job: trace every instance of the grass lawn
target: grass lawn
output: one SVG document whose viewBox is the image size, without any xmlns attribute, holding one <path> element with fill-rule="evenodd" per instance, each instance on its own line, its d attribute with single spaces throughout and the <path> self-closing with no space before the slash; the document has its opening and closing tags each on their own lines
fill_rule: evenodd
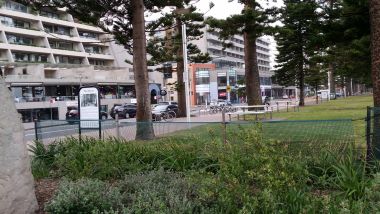
<svg viewBox="0 0 380 214">
<path fill-rule="evenodd" d="M 354 132 L 356 140 L 360 144 L 365 142 L 365 123 L 364 119 L 366 116 L 366 111 L 367 106 L 373 106 L 373 101 L 372 96 L 354 96 L 352 97 L 342 98 L 334 100 L 317 105 L 311 105 L 300 108 L 300 112 L 276 112 L 272 115 L 275 119 L 294 120 L 330 120 L 351 119 L 353 120 Z"/>
</svg>

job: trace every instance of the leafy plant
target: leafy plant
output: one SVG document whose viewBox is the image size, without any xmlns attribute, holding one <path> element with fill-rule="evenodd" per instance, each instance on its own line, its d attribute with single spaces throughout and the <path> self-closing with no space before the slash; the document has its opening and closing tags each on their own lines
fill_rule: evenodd
<svg viewBox="0 0 380 214">
<path fill-rule="evenodd" d="M 48 203 L 46 207 L 46 211 L 50 213 L 71 213 L 75 214 L 80 213 L 90 213 L 100 211 L 123 210 L 122 195 L 120 189 L 116 187 L 110 186 L 103 182 L 98 180 L 82 179 L 75 182 L 66 180 L 62 181 L 57 192 L 52 200 Z"/>
<path fill-rule="evenodd" d="M 356 162 L 352 160 L 352 157 L 348 157 L 340 162 L 340 163 L 333 166 L 333 167 L 336 172 L 335 184 L 338 188 L 344 192 L 345 197 L 350 198 L 356 200 L 361 199 L 364 195 L 367 187 L 369 187 L 370 183 L 365 170 L 365 166 L 363 162 Z"/>
</svg>

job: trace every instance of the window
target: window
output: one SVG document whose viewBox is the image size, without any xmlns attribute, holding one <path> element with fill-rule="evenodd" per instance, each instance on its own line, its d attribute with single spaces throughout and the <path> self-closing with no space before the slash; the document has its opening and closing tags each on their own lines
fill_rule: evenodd
<svg viewBox="0 0 380 214">
<path fill-rule="evenodd" d="M 53 33 L 63 35 L 71 36 L 71 31 L 69 27 L 53 25 L 44 25 L 44 27 L 45 31 L 49 33 Z"/>
<path fill-rule="evenodd" d="M 30 22 L 27 22 L 19 20 L 14 19 L 9 17 L 1 16 L 0 17 L 1 23 L 6 26 L 13 27 L 29 29 L 30 27 Z"/>
<path fill-rule="evenodd" d="M 197 68 L 196 75 L 196 85 L 209 84 L 210 82 L 209 71 L 204 69 L 203 70 L 199 68 Z"/>
<path fill-rule="evenodd" d="M 103 47 L 97 46 L 84 46 L 85 52 L 90 53 L 102 54 L 103 53 L 102 48 Z"/>
<path fill-rule="evenodd" d="M 55 59 L 57 63 L 64 64 L 82 64 L 82 59 L 80 58 L 71 57 L 67 56 L 55 56 Z"/>
<path fill-rule="evenodd" d="M 11 1 L 6 1 L 5 4 L 5 8 L 15 11 L 27 13 L 27 11 L 28 11 L 26 6 L 19 3 L 18 3 Z"/>
<path fill-rule="evenodd" d="M 40 11 L 40 15 L 43 16 L 56 19 L 60 19 L 59 15 L 57 13 L 45 11 Z"/>
<path fill-rule="evenodd" d="M 51 41 L 50 43 L 50 47 L 54 49 L 72 50 L 74 50 L 74 45 L 73 43 L 58 41 Z"/>
<path fill-rule="evenodd" d="M 103 66 L 106 64 L 104 60 L 101 60 L 89 59 L 89 63 L 92 65 L 96 65 Z"/>
<path fill-rule="evenodd" d="M 98 39 L 98 35 L 96 33 L 88 32 L 80 31 L 78 32 L 80 37 L 85 38 Z"/>
<path fill-rule="evenodd" d="M 12 54 L 15 61 L 18 62 L 47 62 L 47 55 L 39 54 L 33 54 L 18 52 Z"/>
<path fill-rule="evenodd" d="M 33 45 L 33 40 L 32 38 L 22 37 L 18 35 L 7 34 L 7 36 L 6 36 L 9 43 L 11 44 L 28 45 Z"/>
</svg>

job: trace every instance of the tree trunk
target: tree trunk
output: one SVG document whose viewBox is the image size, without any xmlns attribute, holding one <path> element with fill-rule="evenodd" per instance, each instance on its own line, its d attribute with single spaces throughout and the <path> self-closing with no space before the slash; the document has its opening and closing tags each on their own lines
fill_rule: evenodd
<svg viewBox="0 0 380 214">
<path fill-rule="evenodd" d="M 315 87 L 316 103 L 317 104 L 319 104 L 318 89 L 318 82 Z"/>
<path fill-rule="evenodd" d="M 334 78 L 335 74 L 335 69 L 332 63 L 330 63 L 329 66 L 330 76 L 329 74 L 330 79 L 329 77 L 330 83 L 329 81 L 330 85 L 330 93 L 332 94 L 336 94 L 336 90 L 335 77 Z"/>
<path fill-rule="evenodd" d="M 153 128 L 151 112 L 148 71 L 147 70 L 146 45 L 145 25 L 144 14 L 144 0 L 131 0 L 133 15 L 132 21 L 133 31 L 133 65 L 135 80 L 135 86 L 137 102 L 137 106 L 136 119 L 137 123 L 136 134 L 136 140 L 148 140 L 154 138 L 154 132 Z"/>
<path fill-rule="evenodd" d="M 300 90 L 299 101 L 299 106 L 305 106 L 305 97 L 304 93 L 305 85 L 305 79 L 304 74 L 303 67 L 300 68 L 299 81 L 298 79 L 299 83 Z"/>
<path fill-rule="evenodd" d="M 244 42 L 245 64 L 245 75 L 246 81 L 245 79 L 246 91 L 247 101 L 248 105 L 261 105 L 262 103 L 261 93 L 260 86 L 260 80 L 258 66 L 257 61 L 256 42 L 256 38 L 252 37 L 249 33 L 245 32 L 244 35 Z"/>
<path fill-rule="evenodd" d="M 30 158 L 27 152 L 26 144 L 24 142 L 24 129 L 21 123 L 20 115 L 17 113 L 15 105 L 9 91 L 5 85 L 3 78 L 0 76 L 0 158 L 0 213 L 34 213 L 38 206 L 34 190 L 34 183 L 30 167 Z"/>
<path fill-rule="evenodd" d="M 330 93 L 332 94 L 336 94 L 335 77 L 335 70 L 334 66 L 332 62 L 329 63 L 330 79 Z M 330 0 L 330 10 L 333 10 L 335 0 Z M 332 22 L 332 18 L 330 18 L 330 22 Z M 336 53 L 331 54 L 333 55 Z"/>
<path fill-rule="evenodd" d="M 181 117 L 186 117 L 186 101 L 185 84 L 183 81 L 184 71 L 183 54 L 183 50 L 182 46 L 179 46 L 177 50 L 177 82 L 178 86 L 177 90 L 178 98 L 178 116 Z M 176 17 L 176 26 L 178 38 L 182 45 L 182 23 L 180 19 Z"/>
<path fill-rule="evenodd" d="M 376 158 L 380 160 L 380 2 L 377 0 L 369 0 L 369 8 L 371 31 L 371 71 L 373 87 L 373 91 L 374 107 L 378 107 L 374 109 L 374 124 L 373 131 L 372 148 Z"/>
</svg>

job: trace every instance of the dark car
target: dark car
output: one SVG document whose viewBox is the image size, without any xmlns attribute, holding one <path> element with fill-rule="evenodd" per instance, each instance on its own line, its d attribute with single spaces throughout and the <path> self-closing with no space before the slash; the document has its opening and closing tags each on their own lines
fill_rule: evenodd
<svg viewBox="0 0 380 214">
<path fill-rule="evenodd" d="M 118 114 L 118 118 L 122 119 L 123 118 L 134 118 L 136 115 L 136 105 L 132 104 L 115 104 L 114 107 L 111 108 L 110 112 L 110 116 L 114 119 L 115 119 L 115 115 Z"/>
<path fill-rule="evenodd" d="M 66 116 L 66 120 L 69 121 L 75 121 L 80 120 L 80 116 L 79 114 L 78 107 L 74 106 L 67 108 Z M 108 117 L 108 113 L 106 112 L 101 110 L 100 113 L 99 119 L 104 120 L 106 120 Z"/>
<path fill-rule="evenodd" d="M 158 105 L 154 107 L 152 111 L 152 118 L 154 119 L 157 117 L 155 116 L 164 112 L 169 113 L 171 113 L 173 117 L 177 117 L 176 116 L 178 113 L 178 106 L 176 105 Z M 173 112 L 175 113 L 172 113 Z"/>
</svg>

